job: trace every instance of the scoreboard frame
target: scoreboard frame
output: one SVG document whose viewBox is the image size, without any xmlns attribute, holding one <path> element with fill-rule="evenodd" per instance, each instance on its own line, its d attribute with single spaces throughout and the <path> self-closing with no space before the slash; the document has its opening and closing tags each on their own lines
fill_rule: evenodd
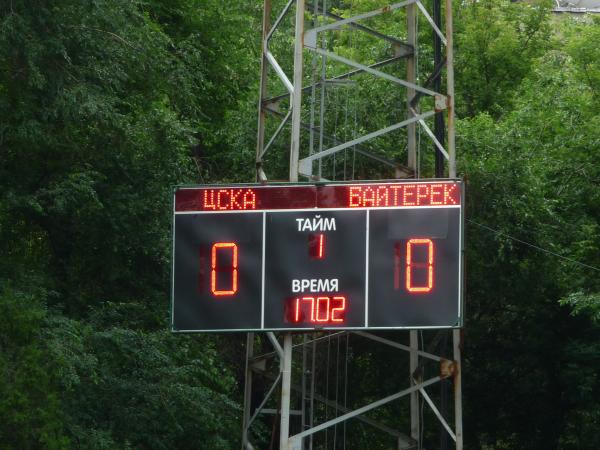
<svg viewBox="0 0 600 450">
<path fill-rule="evenodd" d="M 464 231 L 465 211 L 465 184 L 463 179 L 438 178 L 434 179 L 380 180 L 367 180 L 340 182 L 275 182 L 266 184 L 256 183 L 208 184 L 187 184 L 174 186 L 172 200 L 172 232 L 170 310 L 170 327 L 172 333 L 249 332 L 295 331 L 370 330 L 455 329 L 464 327 L 464 292 L 465 288 L 464 265 L 465 241 Z M 417 209 L 448 209 L 457 208 L 459 212 L 458 227 L 458 277 L 456 294 L 447 293 L 457 299 L 457 320 L 454 324 L 434 325 L 422 325 L 370 326 L 366 317 L 364 326 L 332 326 L 316 324 L 312 326 L 297 327 L 287 326 L 265 326 L 265 253 L 268 237 L 265 232 L 266 213 L 307 213 L 346 211 L 398 210 Z M 227 327 L 217 328 L 197 327 L 189 329 L 180 329 L 175 326 L 176 292 L 176 223 L 177 215 L 182 214 L 202 215 L 207 214 L 261 214 L 263 218 L 262 237 L 261 327 Z M 248 210 L 182 211 L 176 211 L 177 199 L 177 192 L 183 190 L 205 190 L 248 189 L 259 188 L 260 190 L 272 188 L 314 187 L 318 189 L 326 186 L 337 187 L 335 186 L 406 185 L 434 184 L 435 183 L 455 183 L 459 188 L 460 205 L 456 206 L 375 206 L 338 207 L 284 208 L 260 208 Z M 368 293 L 369 285 L 369 271 L 368 254 L 371 237 L 369 233 L 369 221 L 367 217 L 366 236 L 366 255 L 367 263 L 365 269 L 366 284 L 365 289 Z M 368 316 L 368 294 L 364 309 Z"/>
</svg>

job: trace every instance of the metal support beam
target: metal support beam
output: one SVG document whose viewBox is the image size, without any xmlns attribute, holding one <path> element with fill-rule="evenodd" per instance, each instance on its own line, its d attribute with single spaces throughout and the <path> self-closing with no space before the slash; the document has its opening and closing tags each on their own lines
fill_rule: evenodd
<svg viewBox="0 0 600 450">
<path fill-rule="evenodd" d="M 280 372 L 275 380 L 272 384 L 260 405 L 258 407 L 248 422 L 247 428 L 249 428 L 253 422 L 260 413 L 267 413 L 267 411 L 264 407 L 274 391 L 277 386 L 281 380 L 282 373 Z"/>
<path fill-rule="evenodd" d="M 270 139 L 266 146 L 265 145 L 261 152 L 259 156 L 261 160 L 264 155 L 268 150 L 279 135 L 288 121 L 291 116 L 291 111 L 290 109 L 286 115 L 285 115 L 280 124 Z"/>
<path fill-rule="evenodd" d="M 271 9 L 271 0 L 264 0 L 263 7 L 263 21 L 261 53 L 262 53 L 261 62 L 258 113 L 257 143 L 256 154 L 256 177 L 258 181 L 265 175 L 261 168 L 264 143 L 265 123 L 266 121 L 265 112 L 263 108 L 263 99 L 267 96 L 268 76 L 268 70 L 269 64 L 265 50 L 267 39 L 269 33 Z"/>
<path fill-rule="evenodd" d="M 462 343 L 462 337 L 460 328 L 453 330 L 453 352 L 454 364 L 456 365 L 454 375 L 454 395 L 455 417 L 456 450 L 463 450 L 463 436 L 462 413 L 462 363 L 461 359 Z"/>
<path fill-rule="evenodd" d="M 407 126 L 408 158 L 407 163 L 408 167 L 412 169 L 415 174 L 417 174 L 416 135 L 416 123 L 412 123 Z M 407 6 L 407 27 L 408 45 L 416 48 L 417 41 L 416 28 L 416 11 L 414 3 Z M 407 81 L 416 85 L 416 52 L 415 52 L 407 58 Z M 415 88 L 409 87 L 407 90 L 407 102 L 408 118 L 412 117 L 411 105 L 416 93 Z"/>
<path fill-rule="evenodd" d="M 417 390 L 410 393 L 410 406 L 411 428 L 411 438 L 420 443 L 420 432 L 421 428 L 420 421 L 420 408 L 419 391 Z M 410 363 L 409 365 L 411 386 L 415 386 L 419 384 L 420 379 L 415 379 L 414 374 L 417 369 L 419 361 L 418 348 L 419 350 L 418 334 L 418 330 L 409 330 L 410 350 Z"/>
<path fill-rule="evenodd" d="M 307 375 L 308 351 L 306 343 L 308 341 L 308 337 L 305 333 L 302 337 L 303 342 L 302 349 L 302 360 L 301 383 L 301 429 L 303 430 L 307 428 L 306 422 L 306 418 L 307 382 Z"/>
<path fill-rule="evenodd" d="M 403 57 L 414 53 L 414 47 L 409 44 L 402 41 L 391 36 L 386 35 L 377 31 L 362 25 L 354 22 L 349 22 L 348 26 L 364 32 L 380 39 L 387 41 L 396 47 L 400 47 L 402 50 L 401 57 Z M 332 18 L 337 21 L 344 20 L 344 18 L 328 11 L 323 11 L 322 8 L 316 8 L 318 13 L 324 13 L 327 17 Z"/>
<path fill-rule="evenodd" d="M 293 345 L 293 349 L 300 347 L 304 345 L 308 345 L 319 341 L 332 338 L 336 336 L 340 336 L 346 334 L 346 331 L 340 331 L 342 332 L 337 332 L 329 334 L 329 333 L 323 336 L 309 340 L 305 344 L 304 342 L 298 343 Z M 252 360 L 253 362 L 277 356 L 277 352 L 270 352 L 255 356 Z"/>
<path fill-rule="evenodd" d="M 422 13 L 430 24 L 437 35 L 444 44 L 445 45 L 447 45 L 447 40 L 446 38 L 438 27 L 438 26 L 423 5 L 419 0 L 417 0 L 416 3 L 419 9 L 420 9 Z"/>
<path fill-rule="evenodd" d="M 376 154 L 372 151 L 359 144 L 354 144 L 355 148 L 354 149 L 357 153 L 388 166 L 393 167 L 396 171 L 405 175 L 405 178 L 409 178 L 414 173 L 406 167 L 398 163 Z M 316 127 L 312 127 L 308 124 L 301 122 L 301 128 L 309 131 L 312 130 L 316 133 L 318 133 L 334 145 L 337 145 L 339 141 L 333 136 L 321 132 L 320 128 Z M 283 118 L 283 114 L 275 110 L 267 108 L 266 111 L 276 116 Z M 304 170 L 299 172 L 305 174 Z"/>
<path fill-rule="evenodd" d="M 310 34 L 315 34 L 322 31 L 338 29 L 347 24 L 350 25 L 356 23 L 357 21 L 367 19 L 382 14 L 391 12 L 397 9 L 402 8 L 409 4 L 416 2 L 418 0 L 407 0 L 405 1 L 386 6 L 382 8 L 368 12 L 357 15 L 346 19 L 339 20 L 334 23 L 322 26 L 309 30 Z"/>
<path fill-rule="evenodd" d="M 447 141 L 449 176 L 451 178 L 456 178 L 456 167 L 455 134 L 455 101 L 454 82 L 453 30 L 452 0 L 445 0 L 446 13 L 446 37 L 447 41 L 446 50 L 446 68 L 448 107 L 447 125 L 448 143 Z"/>
<path fill-rule="evenodd" d="M 292 354 L 292 334 L 288 331 L 284 336 L 282 373 L 281 404 L 280 440 L 280 450 L 288 450 L 289 427 L 291 392 L 291 376 Z"/>
<path fill-rule="evenodd" d="M 245 378 L 244 397 L 243 421 L 242 440 L 242 450 L 246 450 L 250 448 L 248 431 L 252 421 L 250 416 L 251 412 L 252 388 L 252 377 L 251 360 L 253 356 L 254 348 L 254 333 L 247 333 L 246 350 Z"/>
<path fill-rule="evenodd" d="M 365 135 L 360 137 L 314 154 L 302 159 L 301 163 L 304 164 L 330 155 L 352 146 L 366 141 L 406 126 L 412 123 L 423 121 L 425 119 L 434 115 L 436 111 L 430 111 L 415 116 L 398 123 Z"/>
<path fill-rule="evenodd" d="M 425 400 L 440 422 L 444 428 L 454 441 L 456 441 L 456 436 L 446 421 L 429 396 L 424 389 L 419 389 L 419 391 Z M 418 381 L 416 380 L 413 382 L 418 383 Z"/>
<path fill-rule="evenodd" d="M 332 52 L 315 47 L 306 44 L 307 49 L 328 57 L 328 58 L 332 59 L 381 78 L 403 86 L 433 97 L 440 96 L 444 96 L 441 94 L 422 87 L 418 85 L 388 74 L 379 70 L 373 69 L 368 66 L 338 55 Z"/>
<path fill-rule="evenodd" d="M 302 89 L 303 79 L 303 53 L 304 31 L 304 20 L 305 0 L 296 0 L 295 40 L 294 53 L 294 69 L 293 84 L 294 90 L 292 96 L 292 123 L 291 138 L 290 157 L 289 182 L 298 182 L 298 177 L 300 145 Z"/>
<path fill-rule="evenodd" d="M 441 362 L 444 358 L 418 349 L 418 345 L 413 347 L 412 343 L 408 346 L 390 340 L 367 332 L 357 331 L 354 334 L 388 345 L 402 350 L 410 352 L 437 362 Z"/>
<path fill-rule="evenodd" d="M 395 429 L 391 428 L 364 415 L 360 415 L 353 417 L 357 420 L 371 426 L 392 436 L 398 439 L 404 449 L 414 448 L 416 444 L 416 441 L 414 441 L 408 436 Z M 319 394 L 312 392 L 311 397 L 312 401 L 317 401 L 340 412 L 345 413 L 351 412 L 352 410 L 332 400 L 330 400 Z M 291 386 L 292 391 L 299 393 L 301 392 L 301 386 L 293 384 Z M 267 379 L 274 380 L 274 378 L 266 374 L 264 374 Z M 312 429 L 312 422 L 310 422 L 308 429 Z M 312 340 L 313 345 L 316 345 L 316 340 Z"/>
<path fill-rule="evenodd" d="M 434 68 L 440 68 L 439 72 L 437 74 L 433 79 L 433 90 L 441 90 L 441 69 L 443 64 L 442 47 L 442 40 L 438 34 L 433 34 L 434 60 Z M 445 141 L 445 128 L 444 117 L 441 111 L 436 113 L 434 128 L 434 133 L 438 141 L 443 145 Z M 434 145 L 435 163 L 435 176 L 438 178 L 444 178 L 444 158 L 442 153 Z M 433 0 L 433 17 L 434 23 L 437 27 L 441 27 L 441 0 Z M 436 75 L 436 69 L 432 75 Z"/>
<path fill-rule="evenodd" d="M 355 69 L 327 79 L 325 83 L 333 84 L 337 81 L 348 79 L 365 72 L 360 69 Z M 386 66 L 399 61 L 405 57 L 395 56 L 369 65 L 366 67 L 374 69 Z M 264 100 L 263 104 L 269 104 L 276 103 L 284 99 L 289 98 L 289 93 L 284 93 Z M 315 88 L 323 85 L 323 83 L 319 81 L 319 82 L 306 86 L 302 88 L 303 93 L 308 92 Z"/>
<path fill-rule="evenodd" d="M 437 153 L 448 160 L 448 176 L 456 178 L 456 161 L 454 123 L 454 96 L 452 0 L 445 0 L 445 30 L 442 26 L 441 0 L 434 0 L 433 18 L 419 0 L 406 0 L 348 18 L 340 17 L 328 10 L 327 4 L 314 3 L 313 12 L 316 16 L 319 11 L 336 22 L 321 21 L 321 25 L 305 31 L 304 16 L 306 0 L 286 0 L 271 28 L 272 0 L 264 0 L 261 73 L 256 162 L 257 179 L 265 182 L 267 178 L 262 166 L 262 159 L 289 123 L 291 127 L 289 181 L 297 182 L 301 163 L 312 166 L 318 160 L 320 178 L 323 158 L 349 148 L 370 158 L 403 171 L 408 176 L 417 175 L 417 122 L 433 142 Z M 310 340 L 306 338 L 294 347 L 291 333 L 284 334 L 283 348 L 272 333 L 266 335 L 276 350 L 258 357 L 254 357 L 254 334 L 249 334 L 247 339 L 246 372 L 242 449 L 253 450 L 249 438 L 249 428 L 260 412 L 280 414 L 280 450 L 301 450 L 304 436 L 312 448 L 314 434 L 352 418 L 362 421 L 398 438 L 399 447 L 405 449 L 422 445 L 421 438 L 420 408 L 422 400 L 428 404 L 448 434 L 456 441 L 456 450 L 463 450 L 461 363 L 461 336 L 459 330 L 453 330 L 453 362 L 434 354 L 437 337 L 421 349 L 418 331 L 409 331 L 409 346 L 370 333 L 356 332 L 361 336 L 408 352 L 410 368 L 409 388 L 353 411 L 315 393 L 316 343 L 328 335 Z M 392 82 L 390 89 L 406 88 L 406 117 L 398 117 L 395 124 L 358 137 L 356 131 L 349 142 L 342 142 L 338 137 L 325 135 L 326 91 L 333 82 L 349 79 L 357 74 L 370 75 Z M 388 53 L 384 60 L 365 65 L 329 51 L 327 40 L 333 33 L 326 32 L 350 28 L 369 34 L 390 44 L 394 52 L 392 58 Z M 364 416 L 367 412 L 394 400 L 410 396 L 411 425 L 410 437 Z M 288 77 L 269 48 L 270 41 L 295 4 L 294 57 L 293 76 Z M 417 19 L 422 16 L 422 23 L 431 26 L 437 45 L 446 44 L 445 58 L 438 48 L 431 74 L 424 83 L 417 78 Z M 408 168 L 378 155 L 378 149 L 362 143 L 403 127 L 407 128 Z M 367 26 L 358 22 L 407 7 L 407 42 L 377 31 L 370 21 Z M 438 409 L 424 388 L 451 376 L 454 382 L 454 432 L 444 416 L 444 408 Z M 278 355 L 280 362 L 279 374 L 256 410 L 251 412 L 253 369 L 255 379 L 260 373 L 268 377 L 266 359 Z M 303 87 L 303 47 L 323 57 L 320 80 L 314 76 L 309 86 Z M 315 128 L 316 111 L 312 112 L 310 127 L 302 122 L 302 95 L 308 92 L 313 96 L 313 110 L 316 96 L 321 97 L 320 126 Z M 290 437 L 291 394 L 292 389 L 298 389 L 301 394 L 300 412 L 303 426 L 299 433 Z M 336 408 L 342 415 L 315 426 L 313 420 L 315 400 Z M 297 388 L 291 382 L 293 348 L 302 345 L 302 381 Z M 267 100 L 268 73 L 278 76 L 288 92 Z M 272 112 L 282 119 L 265 147 L 265 124 L 267 112 Z M 350 71 L 326 79 L 327 62 L 332 60 L 351 66 Z M 422 382 L 423 368 L 430 361 L 439 362 L 440 376 Z M 309 158 L 300 159 L 302 129 L 312 132 Z M 382 71 L 377 69 L 391 64 L 402 58 L 407 58 L 406 77 L 390 70 Z M 274 391 L 281 380 L 281 408 L 264 409 Z M 419 102 L 423 96 L 434 96 L 435 111 L 421 113 Z M 443 139 L 439 119 L 434 128 L 431 119 L 436 114 L 438 120 L 447 108 L 447 133 Z M 286 98 L 290 98 L 288 111 L 272 111 L 274 104 Z M 323 137 L 329 140 L 330 148 L 323 147 Z M 314 143 L 317 132 L 319 136 L 318 151 Z M 319 31 L 324 40 L 323 44 L 318 44 Z M 307 360 L 310 344 L 312 361 Z M 310 387 L 307 375 L 310 371 Z"/>
<path fill-rule="evenodd" d="M 273 34 L 287 13 L 291 7 L 295 0 L 288 0 L 287 4 L 285 5 L 283 9 L 278 16 L 273 26 L 269 31 L 267 35 L 265 40 L 268 41 L 270 40 Z"/>
<path fill-rule="evenodd" d="M 426 387 L 440 381 L 442 377 L 436 376 L 422 383 L 413 386 L 362 407 L 316 426 L 309 430 L 306 430 L 291 437 L 289 441 L 298 441 L 305 437 L 318 432 L 347 420 L 363 414 L 378 407 L 408 395 L 413 392 Z"/>
<path fill-rule="evenodd" d="M 284 357 L 284 351 L 279 342 L 275 336 L 273 332 L 267 332 L 267 337 L 272 344 L 275 349 L 275 351 L 281 361 L 283 361 Z"/>
</svg>

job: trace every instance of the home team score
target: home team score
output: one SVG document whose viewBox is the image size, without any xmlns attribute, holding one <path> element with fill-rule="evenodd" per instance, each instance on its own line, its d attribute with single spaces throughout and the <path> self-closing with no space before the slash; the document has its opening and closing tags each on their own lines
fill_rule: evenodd
<svg viewBox="0 0 600 450">
<path fill-rule="evenodd" d="M 176 188 L 174 195 L 174 245 L 173 250 L 172 329 L 178 332 L 243 330 L 434 328 L 462 326 L 463 183 L 458 180 L 401 182 L 308 184 L 233 186 L 197 186 Z"/>
</svg>

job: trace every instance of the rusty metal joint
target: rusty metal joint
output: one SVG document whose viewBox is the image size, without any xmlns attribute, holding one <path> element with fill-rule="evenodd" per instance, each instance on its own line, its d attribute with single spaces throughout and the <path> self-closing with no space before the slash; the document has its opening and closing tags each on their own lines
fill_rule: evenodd
<svg viewBox="0 0 600 450">
<path fill-rule="evenodd" d="M 449 100 L 447 96 L 441 94 L 437 94 L 434 96 L 435 102 L 434 108 L 436 112 L 440 112 L 446 109 L 450 106 L 449 104 Z"/>
<path fill-rule="evenodd" d="M 454 377 L 458 371 L 458 366 L 455 361 L 451 360 L 442 359 L 440 362 L 440 377 L 444 379 Z"/>
</svg>

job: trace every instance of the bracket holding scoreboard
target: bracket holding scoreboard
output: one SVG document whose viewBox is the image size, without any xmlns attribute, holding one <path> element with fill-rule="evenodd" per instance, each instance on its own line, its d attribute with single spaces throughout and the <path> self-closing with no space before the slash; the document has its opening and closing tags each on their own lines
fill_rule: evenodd
<svg viewBox="0 0 600 450">
<path fill-rule="evenodd" d="M 325 329 L 406 329 L 462 327 L 463 265 L 463 220 L 464 186 L 460 180 L 411 181 L 388 182 L 206 186 L 177 187 L 174 194 L 171 324 L 173 332 L 306 330 Z"/>
</svg>

